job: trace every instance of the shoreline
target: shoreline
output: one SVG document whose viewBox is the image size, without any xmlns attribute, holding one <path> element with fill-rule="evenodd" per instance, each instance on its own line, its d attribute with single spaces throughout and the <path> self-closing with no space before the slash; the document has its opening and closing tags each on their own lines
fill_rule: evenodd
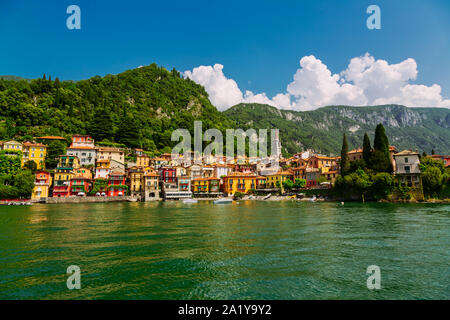
<svg viewBox="0 0 450 320">
<path fill-rule="evenodd" d="M 279 201 L 317 202 L 328 202 L 343 203 L 347 202 L 354 203 L 363 203 L 367 202 L 374 203 L 376 202 L 381 203 L 389 203 L 434 204 L 450 204 L 450 199 L 431 199 L 419 201 L 415 200 L 386 200 L 384 199 L 376 201 L 364 201 L 349 199 L 338 199 L 303 197 L 305 198 L 294 198 L 291 196 L 282 196 L 278 195 L 265 199 L 265 196 L 258 196 L 248 195 L 238 199 L 233 199 L 234 202 L 245 201 L 268 201 L 272 202 Z M 137 199 L 130 196 L 123 197 L 79 197 L 49 198 L 36 200 L 32 199 L 18 199 L 0 200 L 0 205 L 21 205 L 44 204 L 66 204 L 89 203 L 127 202 L 144 202 L 146 201 L 137 201 Z M 213 198 L 189 198 L 200 201 L 213 201 L 228 197 L 215 197 Z M 151 200 L 146 202 L 172 201 L 182 201 L 185 199 L 175 200 L 166 200 L 162 199 Z"/>
</svg>

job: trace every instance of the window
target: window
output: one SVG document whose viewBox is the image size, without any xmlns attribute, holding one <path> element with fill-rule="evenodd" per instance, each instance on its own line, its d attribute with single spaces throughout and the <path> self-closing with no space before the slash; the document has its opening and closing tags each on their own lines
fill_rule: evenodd
<svg viewBox="0 0 450 320">
<path fill-rule="evenodd" d="M 408 163 L 408 159 L 409 158 L 405 157 L 405 163 Z"/>
<path fill-rule="evenodd" d="M 410 166 L 405 166 L 405 171 L 406 173 L 410 173 Z"/>
</svg>

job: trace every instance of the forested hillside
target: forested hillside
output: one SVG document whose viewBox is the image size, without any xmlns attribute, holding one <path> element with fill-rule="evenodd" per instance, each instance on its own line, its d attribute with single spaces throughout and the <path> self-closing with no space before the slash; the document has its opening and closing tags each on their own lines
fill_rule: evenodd
<svg viewBox="0 0 450 320">
<path fill-rule="evenodd" d="M 56 78 L 45 77 L 29 81 L 0 80 L 0 140 L 15 138 L 21 140 L 44 135 L 57 135 L 68 136 L 73 133 L 90 134 L 98 141 L 103 140 L 126 144 L 131 147 L 141 147 L 149 150 L 160 149 L 171 145 L 171 132 L 177 128 L 189 128 L 193 135 L 193 123 L 195 119 L 202 120 L 204 129 L 215 127 L 221 129 L 234 127 L 233 122 L 220 112 L 211 104 L 203 87 L 188 79 L 183 79 L 177 70 L 170 72 L 163 68 L 153 64 L 152 65 L 126 71 L 117 75 L 97 76 L 90 79 L 75 82 L 69 81 L 60 81 Z"/>
</svg>

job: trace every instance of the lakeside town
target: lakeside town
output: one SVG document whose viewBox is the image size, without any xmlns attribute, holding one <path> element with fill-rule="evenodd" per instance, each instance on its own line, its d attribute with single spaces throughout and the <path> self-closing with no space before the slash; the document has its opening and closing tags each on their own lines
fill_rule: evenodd
<svg viewBox="0 0 450 320">
<path fill-rule="evenodd" d="M 64 154 L 59 156 L 56 168 L 49 170 L 45 167 L 48 143 L 56 140 L 65 141 L 64 137 L 54 136 L 37 137 L 34 142 L 0 141 L 0 148 L 5 156 L 20 158 L 21 167 L 29 166 L 30 161 L 35 163 L 34 173 L 35 177 L 30 201 L 51 203 L 70 202 L 82 202 L 88 198 L 94 201 L 138 201 L 177 200 L 195 198 L 215 199 L 225 197 L 258 195 L 266 199 L 273 195 L 287 195 L 294 198 L 297 194 L 289 191 L 295 190 L 299 192 L 311 190 L 326 190 L 332 188 L 341 172 L 341 157 L 323 155 L 310 150 L 299 152 L 288 158 L 283 158 L 281 152 L 281 143 L 277 135 L 275 143 L 276 149 L 270 157 L 262 158 L 254 157 L 232 158 L 200 155 L 190 152 L 188 157 L 166 153 L 152 157 L 145 150 L 96 145 L 94 139 L 89 135 L 74 134 Z M 420 153 L 410 150 L 398 151 L 395 146 L 389 146 L 389 157 L 393 175 L 402 183 L 416 189 L 421 188 Z M 348 151 L 348 160 L 350 164 L 362 161 L 364 157 L 363 147 Z M 450 167 L 450 156 L 432 154 L 432 160 L 441 161 L 445 168 Z M 418 195 L 415 200 L 423 200 L 423 194 L 421 189 Z"/>
</svg>

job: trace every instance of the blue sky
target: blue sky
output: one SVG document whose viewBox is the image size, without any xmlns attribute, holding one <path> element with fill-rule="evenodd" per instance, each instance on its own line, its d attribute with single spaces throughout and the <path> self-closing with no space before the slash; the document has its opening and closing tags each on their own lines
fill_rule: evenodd
<svg viewBox="0 0 450 320">
<path fill-rule="evenodd" d="M 34 78 L 46 73 L 64 80 L 88 78 L 92 76 L 118 73 L 127 69 L 155 62 L 170 69 L 174 67 L 181 71 L 190 70 L 201 65 L 210 66 L 220 63 L 227 78 L 234 79 L 242 92 L 250 90 L 256 93 L 262 92 L 271 97 L 286 90 L 299 66 L 301 57 L 312 55 L 323 62 L 333 74 L 345 70 L 352 58 L 361 56 L 368 52 L 376 59 L 386 60 L 391 65 L 412 57 L 417 64 L 418 78 L 410 82 L 430 86 L 435 83 L 441 86 L 443 98 L 450 98 L 450 4 L 448 0 L 409 1 L 381 0 L 335 1 L 264 1 L 233 1 L 173 1 L 61 0 L 49 1 L 1 0 L 0 5 L 0 74 Z M 66 25 L 66 7 L 76 3 L 81 9 L 81 30 L 67 30 Z M 371 3 L 381 7 L 381 30 L 369 30 L 366 26 L 366 9 Z"/>
</svg>

